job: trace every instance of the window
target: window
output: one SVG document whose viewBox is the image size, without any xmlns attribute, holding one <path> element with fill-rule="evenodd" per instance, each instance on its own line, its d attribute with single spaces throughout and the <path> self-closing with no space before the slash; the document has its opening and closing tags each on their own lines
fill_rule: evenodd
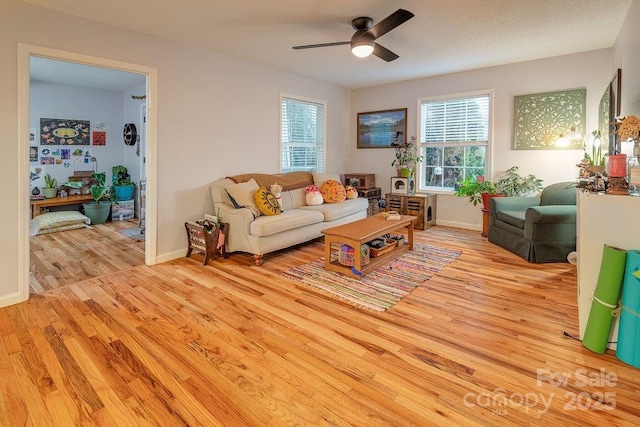
<svg viewBox="0 0 640 427">
<path fill-rule="evenodd" d="M 455 183 L 469 177 L 486 175 L 490 133 L 489 128 L 491 105 L 491 91 L 484 91 L 471 94 L 454 95 L 444 98 L 424 98 L 419 100 L 420 147 L 424 160 L 418 175 L 420 190 L 454 190 Z"/>
<path fill-rule="evenodd" d="M 311 100 L 293 96 L 281 95 L 280 136 L 280 172 L 301 171 L 325 172 L 325 120 L 326 102 Z"/>
</svg>

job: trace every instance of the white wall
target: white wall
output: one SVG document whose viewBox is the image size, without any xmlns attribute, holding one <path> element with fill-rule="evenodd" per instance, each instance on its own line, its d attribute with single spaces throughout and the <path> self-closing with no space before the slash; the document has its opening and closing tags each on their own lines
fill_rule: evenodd
<svg viewBox="0 0 640 427">
<path fill-rule="evenodd" d="M 588 132 L 598 128 L 598 103 L 612 75 L 612 48 L 589 52 L 488 68 L 361 89 L 352 91 L 351 124 L 349 148 L 349 171 L 361 173 L 376 172 L 376 182 L 386 193 L 389 189 L 390 177 L 395 175 L 395 171 L 390 165 L 394 155 L 393 149 L 356 149 L 356 113 L 408 107 L 408 134 L 418 136 L 417 121 L 417 98 L 468 92 L 489 89 L 494 89 L 493 145 L 491 155 L 492 173 L 487 174 L 495 177 L 514 165 L 519 166 L 522 174 L 532 173 L 543 179 L 545 184 L 575 179 L 577 172 L 575 165 L 583 156 L 582 150 L 513 150 L 513 104 L 515 95 L 537 93 L 578 88 L 587 88 L 587 128 Z M 481 230 L 482 220 L 480 209 L 468 203 L 466 199 L 459 199 L 449 193 L 440 193 L 438 197 L 436 219 L 438 224 Z"/>
<path fill-rule="evenodd" d="M 141 111 L 140 109 L 143 104 L 146 104 L 146 99 L 134 99 L 130 96 L 141 96 L 146 95 L 146 87 L 143 84 L 126 91 L 124 95 L 124 123 L 134 123 L 139 136 L 144 125 L 141 121 L 140 117 Z M 141 163 L 139 155 L 137 153 L 138 148 L 136 144 L 127 147 L 122 141 L 123 149 L 123 160 L 122 164 L 127 168 L 132 180 L 136 183 L 140 181 L 141 173 Z M 123 129 L 119 129 L 121 135 Z"/>
<path fill-rule="evenodd" d="M 92 128 L 96 122 L 106 123 L 106 146 L 87 145 L 79 146 L 60 145 L 46 146 L 37 145 L 41 156 L 43 147 L 52 150 L 63 148 L 81 148 L 97 158 L 96 164 L 73 164 L 68 168 L 64 168 L 62 164 L 44 166 L 45 172 L 56 178 L 59 184 L 68 181 L 68 177 L 72 175 L 74 170 L 86 171 L 98 168 L 97 172 L 107 172 L 107 183 L 111 182 L 111 170 L 112 166 L 123 164 L 124 146 L 122 135 L 122 128 L 124 123 L 123 92 L 97 89 L 37 81 L 32 81 L 30 85 L 30 126 L 38 131 L 41 118 L 77 119 L 90 121 Z M 39 141 L 39 135 L 36 135 L 36 141 Z"/>
<path fill-rule="evenodd" d="M 640 0 L 635 0 L 632 4 L 627 14 L 622 28 L 614 46 L 614 55 L 613 66 L 611 70 L 611 77 L 617 68 L 621 68 L 622 72 L 621 85 L 621 116 L 632 115 L 640 116 L 640 24 Z"/>
<path fill-rule="evenodd" d="M 7 184 L 4 193 L 5 206 L 0 212 L 0 271 L 4 272 L 0 285 L 0 306 L 16 302 L 19 297 L 19 247 L 18 204 L 28 205 L 28 194 L 18 194 L 16 180 L 19 175 L 18 144 L 28 144 L 28 135 L 18 135 L 17 43 L 25 43 L 153 67 L 158 70 L 157 149 L 158 162 L 157 239 L 157 253 L 160 260 L 183 255 L 186 244 L 183 221 L 197 219 L 212 208 L 209 192 L 209 182 L 226 176 L 246 172 L 276 172 L 278 167 L 278 131 L 279 91 L 327 101 L 327 171 L 344 171 L 346 167 L 349 120 L 349 90 L 284 72 L 266 68 L 230 57 L 105 25 L 12 0 L 2 0 L 0 4 L 0 88 L 0 127 L 4 129 L 3 154 L 0 158 L 0 179 Z M 66 25 L 53 25 L 55 21 Z"/>
</svg>

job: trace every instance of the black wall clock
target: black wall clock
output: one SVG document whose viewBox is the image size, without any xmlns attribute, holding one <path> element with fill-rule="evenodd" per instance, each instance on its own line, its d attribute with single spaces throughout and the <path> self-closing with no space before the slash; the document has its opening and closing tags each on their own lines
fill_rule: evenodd
<svg viewBox="0 0 640 427">
<path fill-rule="evenodd" d="M 124 126 L 123 135 L 124 143 L 129 146 L 131 146 L 135 144 L 137 140 L 137 131 L 136 126 L 132 123 L 126 123 Z"/>
</svg>

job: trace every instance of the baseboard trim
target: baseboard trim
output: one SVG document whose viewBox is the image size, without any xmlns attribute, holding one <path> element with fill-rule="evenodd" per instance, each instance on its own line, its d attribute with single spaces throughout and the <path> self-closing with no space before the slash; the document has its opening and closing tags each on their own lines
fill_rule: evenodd
<svg viewBox="0 0 640 427">
<path fill-rule="evenodd" d="M 179 258 L 185 257 L 188 248 L 186 246 L 185 248 L 174 251 L 168 253 L 162 254 L 157 255 L 156 259 L 157 263 L 160 263 L 170 261 Z"/>
<path fill-rule="evenodd" d="M 464 229 L 476 231 L 482 231 L 482 225 L 474 224 L 463 223 L 454 221 L 438 220 L 436 220 L 436 225 L 446 226 L 448 227 Z"/>
<path fill-rule="evenodd" d="M 0 299 L 0 308 L 9 306 L 17 304 L 25 301 L 29 298 L 23 299 L 20 292 L 15 292 L 7 295 L 3 295 Z"/>
</svg>

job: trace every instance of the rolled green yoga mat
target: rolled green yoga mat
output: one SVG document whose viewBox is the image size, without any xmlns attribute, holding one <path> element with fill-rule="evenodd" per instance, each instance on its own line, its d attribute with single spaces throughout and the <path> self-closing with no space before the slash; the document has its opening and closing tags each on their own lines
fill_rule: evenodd
<svg viewBox="0 0 640 427">
<path fill-rule="evenodd" d="M 637 368 L 640 367 L 640 319 L 639 315 L 640 309 L 640 251 L 639 250 L 628 251 L 622 292 L 620 320 L 616 356 L 622 361 Z"/>
<path fill-rule="evenodd" d="M 625 250 L 605 245 L 603 251 L 601 266 L 583 340 L 583 345 L 590 350 L 597 353 L 603 354 L 606 350 L 614 318 L 612 314 L 613 310 L 616 309 L 623 281 L 627 253 Z"/>
</svg>

